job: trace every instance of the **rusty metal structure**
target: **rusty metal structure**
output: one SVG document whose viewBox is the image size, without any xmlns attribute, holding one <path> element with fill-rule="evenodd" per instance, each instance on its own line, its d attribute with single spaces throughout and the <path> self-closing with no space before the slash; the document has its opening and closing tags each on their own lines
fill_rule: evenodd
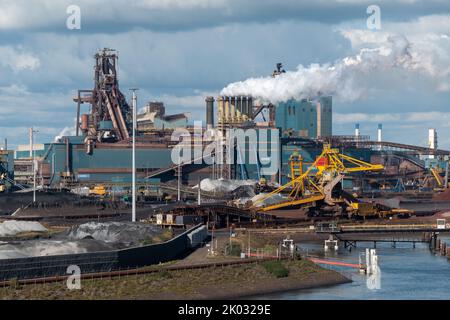
<svg viewBox="0 0 450 320">
<path fill-rule="evenodd" d="M 79 90 L 78 95 L 74 100 L 77 104 L 77 114 L 76 133 L 78 137 L 80 129 L 86 137 L 85 141 L 88 153 L 92 152 L 92 145 L 96 142 L 102 142 L 111 143 L 130 139 L 131 133 L 131 129 L 132 109 L 128 104 L 124 95 L 119 88 L 117 69 L 118 56 L 115 50 L 106 47 L 95 54 L 94 79 L 94 88 L 91 90 Z M 80 123 L 80 104 L 87 103 L 91 104 L 90 114 L 82 114 Z"/>
</svg>

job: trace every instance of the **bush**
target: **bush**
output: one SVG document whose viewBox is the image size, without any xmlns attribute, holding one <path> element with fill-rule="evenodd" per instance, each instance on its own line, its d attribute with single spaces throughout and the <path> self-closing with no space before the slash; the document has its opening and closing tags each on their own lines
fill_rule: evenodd
<svg viewBox="0 0 450 320">
<path fill-rule="evenodd" d="M 172 274 L 167 270 L 162 270 L 158 272 L 158 274 L 159 278 L 166 279 L 170 279 L 172 278 Z"/>
<path fill-rule="evenodd" d="M 230 244 L 227 244 L 226 251 L 227 254 L 231 256 L 240 256 L 242 251 L 242 248 L 240 243 L 235 241 L 234 240 L 231 244 L 231 250 L 230 248 Z"/>
<path fill-rule="evenodd" d="M 263 266 L 266 270 L 268 272 L 279 278 L 287 277 L 289 274 L 289 270 L 280 262 L 282 261 L 268 261 L 261 264 L 263 265 Z"/>
</svg>

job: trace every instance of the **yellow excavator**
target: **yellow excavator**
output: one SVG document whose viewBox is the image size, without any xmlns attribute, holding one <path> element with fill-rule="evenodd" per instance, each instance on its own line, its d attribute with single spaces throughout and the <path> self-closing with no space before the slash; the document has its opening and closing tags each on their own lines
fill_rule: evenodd
<svg viewBox="0 0 450 320">
<path fill-rule="evenodd" d="M 291 179 L 288 183 L 254 201 L 250 208 L 257 211 L 267 211 L 289 207 L 306 206 L 310 207 L 315 206 L 317 202 L 323 202 L 326 206 L 331 207 L 343 202 L 349 207 L 353 201 L 341 196 L 336 197 L 333 193 L 334 187 L 341 182 L 343 177 L 349 173 L 369 171 L 379 171 L 385 169 L 382 165 L 369 163 L 340 153 L 339 149 L 333 148 L 328 144 L 324 144 L 322 152 L 310 166 L 303 173 L 303 158 L 295 151 L 290 158 L 291 174 L 290 172 Z M 283 195 L 288 195 L 281 201 L 274 203 L 266 204 L 268 199 L 276 195 Z"/>
</svg>

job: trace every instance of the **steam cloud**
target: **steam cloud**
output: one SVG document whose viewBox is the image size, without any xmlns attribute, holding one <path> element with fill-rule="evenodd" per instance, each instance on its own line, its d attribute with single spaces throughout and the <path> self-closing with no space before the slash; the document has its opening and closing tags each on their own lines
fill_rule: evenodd
<svg viewBox="0 0 450 320">
<path fill-rule="evenodd" d="M 345 37 L 351 40 L 353 46 L 358 41 L 364 43 L 365 47 L 359 48 L 359 52 L 353 56 L 346 57 L 333 63 L 325 64 L 312 64 L 307 67 L 299 65 L 295 71 L 288 71 L 274 78 L 270 76 L 266 77 L 252 78 L 230 84 L 221 91 L 221 95 L 229 96 L 250 95 L 266 103 L 269 102 L 276 103 L 292 99 L 315 98 L 321 95 L 332 95 L 340 101 L 354 101 L 366 97 L 368 93 L 374 86 L 393 85 L 397 84 L 411 75 L 418 73 L 433 78 L 433 82 L 439 90 L 449 87 L 441 81 L 450 74 L 448 70 L 444 73 L 435 65 L 431 56 L 425 53 L 408 41 L 407 37 L 391 34 L 382 34 L 376 37 L 358 30 L 349 32 L 341 32 Z M 390 83 L 386 83 L 385 79 L 390 79 Z"/>
<path fill-rule="evenodd" d="M 54 137 L 54 142 L 58 142 L 62 137 L 67 136 L 74 136 L 76 132 L 75 128 L 73 127 L 64 127 L 58 135 Z"/>
</svg>

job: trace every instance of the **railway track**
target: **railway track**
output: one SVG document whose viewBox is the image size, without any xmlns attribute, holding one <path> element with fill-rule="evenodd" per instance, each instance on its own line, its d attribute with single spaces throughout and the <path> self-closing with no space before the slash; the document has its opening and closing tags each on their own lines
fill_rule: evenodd
<svg viewBox="0 0 450 320">
<path fill-rule="evenodd" d="M 156 273 L 166 271 L 177 271 L 211 268 L 257 263 L 278 259 L 275 257 L 267 257 L 265 258 L 252 258 L 245 260 L 227 261 L 210 263 L 194 264 L 192 265 L 159 267 L 155 268 L 151 267 L 147 267 L 131 269 L 92 273 L 81 274 L 81 279 L 97 279 L 121 277 Z M 70 275 L 66 275 L 62 276 L 57 276 L 22 279 L 15 279 L 0 281 L 0 287 L 5 287 L 21 285 L 26 285 L 50 283 L 66 281 Z"/>
</svg>

